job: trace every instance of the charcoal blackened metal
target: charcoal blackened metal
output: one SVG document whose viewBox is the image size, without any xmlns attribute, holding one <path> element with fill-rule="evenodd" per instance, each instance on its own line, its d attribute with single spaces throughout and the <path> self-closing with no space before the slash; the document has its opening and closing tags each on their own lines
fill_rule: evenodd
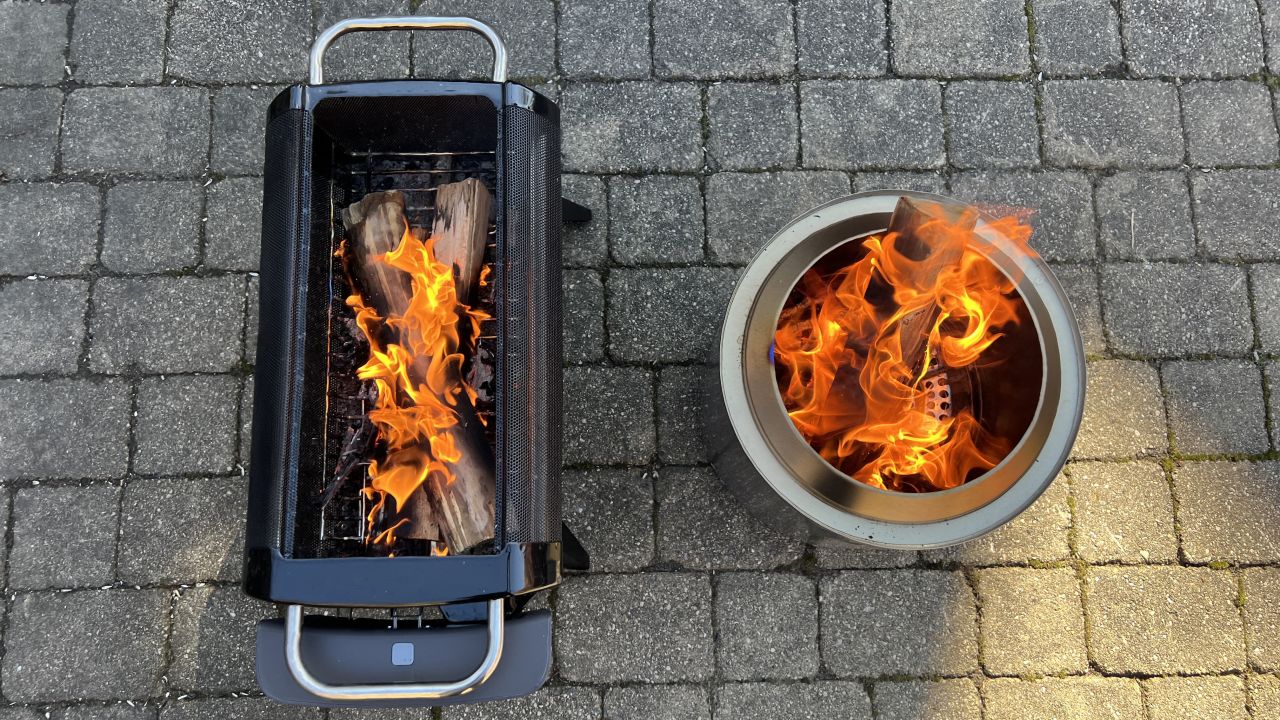
<svg viewBox="0 0 1280 720">
<path fill-rule="evenodd" d="M 404 17 L 346 20 L 321 34 L 311 52 L 311 82 L 288 87 L 274 101 L 269 112 L 264 187 L 261 311 L 244 586 L 251 596 L 290 605 L 283 619 L 263 621 L 258 630 L 258 676 L 265 693 L 285 702 L 329 706 L 379 707 L 473 702 L 530 693 L 544 682 L 551 668 L 550 613 L 521 611 L 531 596 L 558 583 L 563 565 L 560 493 L 560 232 L 560 142 L 558 108 L 544 96 L 505 79 L 506 52 L 493 29 L 470 18 Z M 397 189 L 405 193 L 410 224 L 430 228 L 435 187 L 466 178 L 479 178 L 496 198 L 485 259 L 492 279 L 480 305 L 495 318 L 481 329 L 479 353 L 491 359 L 494 372 L 476 405 L 486 419 L 496 459 L 495 539 L 466 555 L 434 556 L 425 540 L 395 546 L 396 557 L 370 549 L 364 492 L 372 436 L 366 413 L 374 400 L 354 372 L 367 354 L 343 301 L 351 289 L 334 254 L 346 236 L 339 211 L 369 192 Z M 493 82 L 409 80 L 324 84 L 321 63 L 328 43 L 347 31 L 389 29 L 472 30 L 488 39 L 496 53 Z M 341 608 L 392 608 L 396 615 L 384 620 L 354 616 L 303 619 L 302 605 Z M 569 564 L 586 567 L 585 552 L 571 541 Z M 442 619 L 423 620 L 422 606 L 442 606 Z M 400 622 L 406 611 L 417 623 Z"/>
</svg>

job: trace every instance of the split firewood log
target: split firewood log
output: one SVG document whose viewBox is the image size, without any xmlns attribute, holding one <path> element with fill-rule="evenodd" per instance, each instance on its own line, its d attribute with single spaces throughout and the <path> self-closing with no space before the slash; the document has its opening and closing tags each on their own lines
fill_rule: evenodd
<svg viewBox="0 0 1280 720">
<path fill-rule="evenodd" d="M 453 479 L 434 471 L 397 511 L 389 527 L 403 519 L 409 520 L 396 530 L 396 536 L 421 539 L 443 539 L 453 553 L 462 552 L 494 536 L 494 462 L 478 419 L 465 393 L 461 392 L 440 400 L 449 404 L 457 415 L 457 424 L 445 430 L 460 453 L 458 459 L 445 463 Z M 353 272 L 363 289 L 366 302 L 382 318 L 402 317 L 409 306 L 412 296 L 412 282 L 408 274 L 382 261 L 379 257 L 399 246 L 407 228 L 403 194 L 396 191 L 369 194 L 343 211 L 343 221 L 348 230 Z M 414 357 L 408 372 L 414 387 L 426 386 L 431 357 Z M 445 386 L 456 387 L 461 378 L 446 378 Z M 482 222 L 487 229 L 487 206 Z"/>
</svg>

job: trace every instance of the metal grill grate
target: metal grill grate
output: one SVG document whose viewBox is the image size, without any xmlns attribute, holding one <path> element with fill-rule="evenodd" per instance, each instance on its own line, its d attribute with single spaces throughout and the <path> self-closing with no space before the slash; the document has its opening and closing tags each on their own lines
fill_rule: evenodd
<svg viewBox="0 0 1280 720">
<path fill-rule="evenodd" d="M 371 192 L 398 190 L 405 194 L 407 217 L 411 225 L 430 228 L 433 222 L 436 189 L 441 185 L 471 178 L 479 179 L 496 197 L 497 185 L 497 160 L 495 152 L 367 152 L 334 154 L 331 180 L 331 198 L 327 219 L 331 251 L 336 250 L 346 236 L 341 219 L 341 209 Z M 320 519 L 320 538 L 325 551 L 340 554 L 359 554 L 369 536 L 367 517 L 370 507 L 362 491 L 369 484 L 368 461 L 360 465 L 352 479 L 322 508 Z M 367 401 L 362 399 L 357 412 L 344 412 L 333 402 L 326 403 L 324 454 L 326 458 L 325 477 L 333 477 L 338 455 L 332 443 L 342 443 L 344 430 L 367 413 Z M 340 269 L 331 265 L 329 340 L 332 344 L 345 330 L 339 313 L 350 313 L 341 300 L 350 292 Z M 477 340 L 480 352 L 496 358 L 496 319 L 482 323 L 481 336 Z M 489 442 L 492 448 L 495 410 L 490 400 L 477 402 L 477 414 L 485 421 Z M 484 261 L 492 275 L 496 255 L 496 225 L 491 218 Z M 330 398 L 349 391 L 336 376 L 352 369 L 329 367 Z M 479 297 L 479 308 L 496 318 L 492 294 Z"/>
</svg>

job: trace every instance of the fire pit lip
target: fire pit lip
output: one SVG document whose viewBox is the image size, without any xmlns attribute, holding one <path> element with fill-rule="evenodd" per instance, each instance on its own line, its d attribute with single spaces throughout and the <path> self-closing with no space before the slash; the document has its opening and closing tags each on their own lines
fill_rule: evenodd
<svg viewBox="0 0 1280 720">
<path fill-rule="evenodd" d="M 979 235 L 993 246 L 988 258 L 1006 273 L 1015 268 L 1022 277 L 1018 285 L 1040 341 L 1041 373 L 1040 395 L 1031 426 L 1003 461 L 978 479 L 949 490 L 917 494 L 886 491 L 859 483 L 832 467 L 805 443 L 787 417 L 771 374 L 769 387 L 771 406 L 762 400 L 760 368 L 746 362 L 747 353 L 757 348 L 766 327 L 771 338 L 778 316 L 771 302 L 788 293 L 801 272 L 833 248 L 859 233 L 839 234 L 831 229 L 860 221 L 873 232 L 879 216 L 887 220 L 899 198 L 906 196 L 957 206 L 966 205 L 946 196 L 906 190 L 877 190 L 831 200 L 791 220 L 764 245 L 744 271 L 730 301 L 720 342 L 720 385 L 730 427 L 756 475 L 812 523 L 840 537 L 887 547 L 936 547 L 957 543 L 989 532 L 1024 510 L 1047 488 L 1066 459 L 1077 432 L 1083 408 L 1084 354 L 1079 331 L 1063 291 L 1040 256 L 1019 251 L 1008 239 L 983 230 L 993 218 L 980 210 Z M 836 238 L 813 239 L 825 233 Z"/>
</svg>

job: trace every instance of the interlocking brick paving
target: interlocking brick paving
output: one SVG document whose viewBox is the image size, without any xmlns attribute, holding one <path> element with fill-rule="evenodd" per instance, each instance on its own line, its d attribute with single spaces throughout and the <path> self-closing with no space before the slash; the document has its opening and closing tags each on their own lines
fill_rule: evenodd
<svg viewBox="0 0 1280 720">
<path fill-rule="evenodd" d="M 739 716 L 900 720 L 1280 718 L 1280 453 L 1280 182 L 1277 110 L 1280 64 L 1280 0 L 749 0 L 620 2 L 616 0 L 0 0 L 0 448 L 0 578 L 3 584 L 0 720 L 115 720 L 507 718 L 715 720 Z M 561 102 L 566 194 L 596 214 L 564 234 L 566 329 L 565 515 L 594 556 L 594 572 L 572 576 L 542 604 L 557 612 L 556 664 L 549 687 L 524 700 L 438 712 L 285 709 L 257 695 L 251 665 L 253 623 L 277 612 L 238 591 L 257 330 L 257 241 L 266 106 L 284 84 L 301 80 L 313 34 L 338 17 L 377 14 L 471 14 L 493 23 L 509 44 L 512 74 Z M 749 516 L 716 479 L 700 429 L 719 316 L 739 269 L 795 213 L 853 190 L 917 188 L 1034 212 L 1035 244 L 1053 264 L 1080 319 L 1089 358 L 1089 402 L 1073 459 L 1043 497 L 1004 529 L 956 548 L 918 552 L 803 544 L 774 534 Z M 464 35 L 389 33 L 351 36 L 336 43 L 325 66 L 331 78 L 486 77 L 492 57 L 482 39 Z"/>
</svg>

